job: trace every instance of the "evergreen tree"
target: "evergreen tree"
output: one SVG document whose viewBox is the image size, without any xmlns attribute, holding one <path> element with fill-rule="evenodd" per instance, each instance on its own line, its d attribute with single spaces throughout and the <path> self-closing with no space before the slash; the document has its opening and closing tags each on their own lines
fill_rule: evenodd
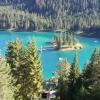
<svg viewBox="0 0 100 100">
<path fill-rule="evenodd" d="M 91 82 L 96 79 L 99 73 L 99 54 L 97 50 L 98 49 L 95 49 L 91 57 L 90 62 L 91 63 L 87 64 L 84 74 L 84 78 L 85 76 L 86 80 L 89 80 L 91 85 L 92 83 Z"/>
<path fill-rule="evenodd" d="M 38 98 L 39 96 L 39 95 L 42 89 L 42 75 L 40 62 L 35 48 L 34 42 L 29 42 L 27 46 L 26 47 L 22 46 L 20 42 L 17 40 L 13 42 L 11 42 L 9 43 L 6 56 L 7 56 L 7 60 L 11 68 L 11 73 L 13 77 L 16 80 L 12 82 L 14 83 L 13 84 L 16 88 L 15 94 L 14 96 L 15 100 L 35 100 L 37 96 Z"/>
<path fill-rule="evenodd" d="M 69 33 L 64 32 L 62 33 L 58 33 L 55 35 L 54 36 L 53 42 L 54 41 L 55 41 L 57 45 L 56 49 L 60 49 L 66 47 L 67 49 L 68 45 L 70 48 L 73 44 L 73 46 L 77 44 L 78 43 L 80 43 L 78 41 L 73 34 L 69 31 L 67 32 Z"/>
<path fill-rule="evenodd" d="M 24 99 L 22 100 L 27 100 L 27 99 L 31 100 L 35 100 L 37 96 L 38 98 L 40 93 L 41 93 L 43 80 L 42 75 L 41 65 L 39 59 L 39 57 L 38 57 L 36 49 L 33 41 L 30 42 L 28 42 L 28 43 L 25 55 L 24 60 L 21 61 L 26 62 L 21 65 L 22 69 L 23 67 L 22 71 L 23 69 L 22 75 L 23 73 L 23 81 L 24 81 L 22 85 L 22 93 L 24 94 L 22 94 Z"/>
<path fill-rule="evenodd" d="M 74 79 L 77 79 L 79 76 L 79 68 L 78 63 L 77 52 L 75 52 L 75 55 L 71 66 L 70 77 L 74 82 Z"/>
<path fill-rule="evenodd" d="M 90 60 L 90 63 L 87 65 L 83 75 L 84 75 L 84 79 L 85 83 L 84 85 L 88 92 L 88 98 L 87 96 L 88 100 L 95 100 L 95 99 L 99 100 L 100 98 L 100 94 L 99 96 L 100 90 L 100 88 L 98 86 L 100 83 L 99 79 L 100 81 L 100 55 L 98 50 L 96 49 L 95 49 Z"/>
<path fill-rule="evenodd" d="M 74 57 L 73 62 L 70 69 L 69 83 L 69 100 L 75 100 L 75 94 L 77 91 L 77 87 L 76 86 L 79 75 L 79 68 L 78 70 L 79 66 L 78 65 L 77 52 L 76 52 Z"/>
<path fill-rule="evenodd" d="M 19 71 L 20 65 L 20 61 L 19 57 L 20 51 L 22 47 L 20 42 L 18 39 L 15 41 L 10 42 L 9 41 L 7 50 L 6 54 L 7 62 L 9 65 L 11 70 L 11 74 L 14 80 L 12 81 L 13 85 L 15 88 L 16 89 L 14 95 L 15 100 L 17 99 L 20 94 L 19 92 L 20 90 L 20 86 L 21 88 L 20 83 L 20 76 L 21 78 L 20 73 L 20 69 Z"/>
<path fill-rule="evenodd" d="M 67 100 L 65 99 L 72 100 L 96 100 L 94 99 L 99 100 L 100 98 L 100 87 L 99 89 L 100 81 L 100 51 L 99 51 L 95 49 L 92 55 L 89 63 L 85 64 L 85 68 L 83 72 L 84 73 L 79 74 L 78 65 L 77 57 L 77 53 L 75 53 L 75 56 L 73 62 L 71 66 L 70 71 L 66 70 L 66 67 L 58 67 L 59 68 L 58 70 L 59 74 L 58 89 L 59 96 L 61 97 L 61 100 Z M 64 66 L 64 65 L 66 66 L 65 61 L 63 60 L 58 63 L 59 66 Z M 67 72 L 66 74 L 64 73 Z"/>
<path fill-rule="evenodd" d="M 57 72 L 58 76 L 58 95 L 60 95 L 61 100 L 66 100 L 68 95 L 67 96 L 68 92 L 68 86 L 69 78 L 69 74 L 70 68 L 69 70 L 70 66 L 70 65 L 66 59 L 62 59 L 60 60 L 59 61 L 57 66 L 58 68 Z"/>
<path fill-rule="evenodd" d="M 24 31 L 43 30 L 48 30 L 48 29 L 52 31 L 52 30 L 61 29 L 71 29 L 77 31 L 77 30 L 81 30 L 85 31 L 86 34 L 90 33 L 94 33 L 93 36 L 94 36 L 98 35 L 100 38 L 100 33 L 99 35 L 100 29 L 100 18 L 99 13 L 98 13 L 100 9 L 99 8 L 100 1 L 98 0 L 60 0 L 62 1 L 56 0 L 47 1 L 45 0 L 7 0 L 1 0 L 0 3 L 1 7 L 0 5 L 0 29 L 3 30 L 8 30 L 8 29 L 20 31 Z M 42 1 L 43 3 L 40 2 Z"/>
<path fill-rule="evenodd" d="M 5 62 L 7 61 L 4 60 L 0 61 L 0 100 L 14 100 L 14 86 L 13 88 L 12 81 L 13 79 L 10 73 L 10 70 L 11 72 L 9 65 Z"/>
<path fill-rule="evenodd" d="M 77 90 L 75 94 L 75 98 L 74 96 L 75 100 L 87 100 L 87 96 L 88 92 L 84 85 L 84 81 L 83 74 L 80 74 L 80 75 L 77 80 L 75 87 Z"/>
</svg>

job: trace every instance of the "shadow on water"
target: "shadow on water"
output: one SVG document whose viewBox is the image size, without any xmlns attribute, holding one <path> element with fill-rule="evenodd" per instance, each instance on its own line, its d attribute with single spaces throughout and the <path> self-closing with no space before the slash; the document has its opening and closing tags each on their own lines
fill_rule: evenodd
<svg viewBox="0 0 100 100">
<path fill-rule="evenodd" d="M 45 45 L 51 45 L 51 42 L 45 42 Z"/>
<path fill-rule="evenodd" d="M 43 51 L 48 52 L 55 51 L 55 49 L 53 48 L 49 48 Z"/>
</svg>

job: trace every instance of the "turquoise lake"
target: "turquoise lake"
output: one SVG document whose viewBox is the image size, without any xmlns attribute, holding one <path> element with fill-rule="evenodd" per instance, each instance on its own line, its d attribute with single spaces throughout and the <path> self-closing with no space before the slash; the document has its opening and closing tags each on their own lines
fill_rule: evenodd
<svg viewBox="0 0 100 100">
<path fill-rule="evenodd" d="M 41 33 L 23 32 L 0 32 L 0 45 L 1 53 L 4 58 L 7 47 L 7 42 L 14 40 L 17 38 L 18 38 L 24 43 L 22 44 L 26 44 L 28 40 L 33 38 L 35 40 L 36 46 L 39 50 L 41 47 L 48 46 L 48 41 L 49 43 L 52 39 L 54 34 L 53 32 L 48 33 L 50 32 Z M 67 52 L 59 51 L 49 50 L 45 50 L 43 51 L 39 54 L 40 56 L 43 72 L 44 78 L 46 80 L 50 78 L 51 76 L 52 78 L 52 73 L 55 72 L 57 63 L 60 57 L 67 58 L 68 62 L 71 64 L 73 59 L 74 51 L 65 51 Z M 77 36 L 77 37 L 83 45 L 84 47 L 84 49 L 79 50 L 78 53 L 78 58 L 79 66 L 80 70 L 82 70 L 84 66 L 84 64 L 87 60 L 89 61 L 91 55 L 95 47 L 96 48 L 100 48 L 100 39 L 94 38 L 89 38 Z"/>
</svg>

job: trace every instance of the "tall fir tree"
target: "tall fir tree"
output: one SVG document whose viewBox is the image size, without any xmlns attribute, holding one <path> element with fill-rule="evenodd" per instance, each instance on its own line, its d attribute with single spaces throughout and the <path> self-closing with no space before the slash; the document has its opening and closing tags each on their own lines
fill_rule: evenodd
<svg viewBox="0 0 100 100">
<path fill-rule="evenodd" d="M 96 49 L 95 49 L 91 57 L 89 64 L 87 64 L 86 68 L 83 75 L 84 75 L 85 87 L 87 89 L 88 93 L 88 100 L 96 100 L 94 99 L 99 100 L 100 98 L 100 88 L 98 86 L 100 83 L 100 54 L 98 50 Z"/>
<path fill-rule="evenodd" d="M 0 100 L 14 100 L 14 88 L 12 82 L 13 79 L 11 73 L 10 75 L 10 70 L 11 72 L 9 65 L 5 62 L 7 61 L 4 60 L 0 61 Z"/>
<path fill-rule="evenodd" d="M 87 84 L 87 86 L 91 84 L 92 84 L 92 81 L 96 79 L 98 75 L 99 71 L 99 62 L 100 64 L 99 59 L 99 54 L 97 50 L 98 49 L 95 49 L 91 57 L 90 61 L 86 66 L 85 70 L 84 71 L 84 78 L 89 82 L 87 83 L 91 83 L 89 84 Z"/>
<path fill-rule="evenodd" d="M 69 79 L 69 75 L 70 71 L 69 73 L 70 69 L 70 65 L 66 59 L 62 59 L 60 60 L 59 61 L 57 66 L 58 68 L 57 74 L 58 76 L 58 95 L 60 95 L 61 100 L 66 100 L 67 99 L 68 87 Z"/>
<path fill-rule="evenodd" d="M 23 100 L 36 100 L 37 96 L 38 98 L 42 90 L 43 77 L 42 76 L 42 70 L 38 55 L 37 54 L 37 53 L 34 42 L 33 41 L 29 41 L 27 47 L 25 51 L 25 54 L 20 56 L 25 59 L 21 59 L 23 63 L 21 64 L 22 70 L 22 75 L 23 73 L 22 77 L 23 81 L 22 79 L 23 83 L 22 85 L 22 89 L 21 91 Z"/>
<path fill-rule="evenodd" d="M 15 100 L 17 100 L 17 99 L 20 94 L 19 92 L 20 90 L 21 85 L 20 84 L 20 71 L 18 70 L 20 66 L 20 62 L 19 57 L 20 51 L 22 47 L 22 46 L 19 40 L 17 38 L 16 40 L 8 43 L 8 46 L 6 54 L 7 62 L 9 65 L 11 70 L 11 74 L 14 80 L 12 81 L 13 85 L 15 88 L 16 89 L 14 95 Z"/>
<path fill-rule="evenodd" d="M 41 65 L 37 53 L 34 43 L 35 42 L 28 42 L 28 45 L 26 47 L 22 46 L 21 42 L 17 40 L 13 42 L 11 42 L 8 44 L 7 55 L 6 53 L 8 63 L 9 63 L 11 69 L 11 73 L 14 79 L 13 84 L 16 88 L 16 90 L 14 94 L 15 94 L 14 96 L 15 100 L 35 100 L 39 95 L 42 89 L 42 81 L 43 83 L 42 74 Z"/>
<path fill-rule="evenodd" d="M 68 99 L 71 100 L 75 100 L 75 94 L 77 90 L 77 87 L 76 86 L 78 78 L 80 73 L 79 72 L 78 60 L 77 56 L 77 52 L 75 52 L 75 55 L 70 69 L 69 82 L 69 95 Z"/>
</svg>

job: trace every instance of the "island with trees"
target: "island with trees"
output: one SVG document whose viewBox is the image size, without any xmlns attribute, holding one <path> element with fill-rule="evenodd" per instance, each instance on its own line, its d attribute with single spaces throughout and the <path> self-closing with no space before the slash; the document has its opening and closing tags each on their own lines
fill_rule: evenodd
<svg viewBox="0 0 100 100">
<path fill-rule="evenodd" d="M 65 32 L 61 32 L 56 34 L 55 34 L 53 38 L 53 41 L 51 43 L 54 49 L 59 50 L 65 51 L 68 50 L 68 51 L 71 50 L 78 50 L 83 48 L 83 45 L 79 42 L 78 38 L 77 40 L 74 34 L 75 33 Z"/>
<path fill-rule="evenodd" d="M 0 53 L 0 100 L 100 100 L 100 46 L 97 47 L 100 39 L 88 42 L 91 48 L 87 49 L 88 53 L 93 50 L 93 52 L 90 57 L 83 52 L 82 53 L 81 59 L 85 59 L 84 55 L 87 57 L 83 67 L 81 66 L 81 62 L 78 58 L 78 53 L 77 51 L 84 48 L 83 44 L 78 40 L 76 35 L 79 35 L 89 37 L 93 37 L 100 38 L 100 0 L 0 0 L 0 36 L 4 40 L 0 39 L 0 48 L 4 52 Z M 28 40 L 18 35 L 20 34 L 24 36 L 21 32 L 32 32 L 34 31 L 38 32 L 43 31 L 53 31 L 53 39 L 49 43 L 49 47 L 48 45 L 42 48 L 42 46 L 46 45 L 48 39 L 46 38 L 41 39 L 37 37 L 35 38 L 40 41 L 42 45 L 39 53 L 37 49 L 40 45 L 36 45 L 35 40 Z M 76 51 L 72 59 L 63 54 L 64 55 L 50 56 L 47 57 L 48 53 L 50 55 L 49 48 L 54 50 L 61 51 Z M 20 38 L 15 40 L 12 35 L 8 42 L 6 35 L 2 36 L 2 34 L 11 33 L 7 31 L 11 31 L 13 33 L 20 32 L 15 36 Z M 45 79 L 44 75 L 45 71 L 48 75 L 48 80 Z M 53 69 L 52 76 L 49 77 L 48 73 L 52 71 L 52 67 Z M 51 98 L 50 95 L 51 91 L 55 98 Z M 92 42 L 95 42 L 96 49 L 92 44 Z M 52 57 L 59 59 L 53 61 Z M 45 56 L 43 50 L 45 50 L 47 55 Z M 47 62 L 47 65 L 43 66 L 44 62 Z M 55 64 L 57 65 L 52 66 L 51 62 Z M 46 67 L 50 64 L 50 69 Z M 43 63 L 41 59 L 45 60 Z M 1 32 L 5 30 L 7 32 Z M 54 55 L 55 52 L 51 53 Z M 54 33 L 56 29 L 56 34 Z M 42 40 L 46 42 L 45 44 Z M 89 45 L 85 45 L 86 47 Z"/>
</svg>

